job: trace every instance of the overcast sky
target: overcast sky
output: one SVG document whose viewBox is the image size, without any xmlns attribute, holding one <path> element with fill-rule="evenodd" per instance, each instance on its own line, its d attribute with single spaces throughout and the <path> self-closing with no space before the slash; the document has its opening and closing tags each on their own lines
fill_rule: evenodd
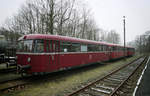
<svg viewBox="0 0 150 96">
<path fill-rule="evenodd" d="M 16 14 L 19 9 L 23 3 L 25 3 L 26 0 L 0 0 L 0 24 L 1 26 L 3 22 L 4 24 L 4 20 L 5 22 L 6 18 L 10 18 L 11 17 L 15 14 Z"/>
<path fill-rule="evenodd" d="M 122 39 L 120 40 L 123 40 L 123 18 L 122 18 L 125 14 L 126 18 L 126 32 L 127 32 L 126 36 L 127 41 L 129 41 L 134 40 L 135 36 L 143 33 L 146 31 L 150 30 L 150 0 L 85 0 L 87 4 L 87 5 L 91 10 L 94 17 L 99 27 L 105 30 L 109 30 L 108 31 L 112 29 L 116 30 L 121 36 Z M 0 0 L 0 26 L 4 22 L 6 18 L 10 17 L 15 14 L 23 3 L 25 3 L 26 0 Z"/>
<path fill-rule="evenodd" d="M 123 38 L 123 18 L 122 18 L 125 14 L 126 18 L 126 36 L 127 41 L 129 41 L 134 40 L 135 36 L 143 33 L 148 30 L 150 30 L 150 0 L 86 0 L 94 15 L 94 19 L 95 18 L 97 22 L 100 27 L 105 29 L 108 30 L 115 29 Z"/>
</svg>

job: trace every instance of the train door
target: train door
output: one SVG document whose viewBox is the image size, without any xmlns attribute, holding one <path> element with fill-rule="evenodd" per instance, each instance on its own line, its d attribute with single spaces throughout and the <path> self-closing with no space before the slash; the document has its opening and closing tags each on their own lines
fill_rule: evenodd
<svg viewBox="0 0 150 96">
<path fill-rule="evenodd" d="M 110 46 L 108 46 L 108 53 L 109 61 L 111 59 L 112 49 L 112 47 Z"/>
<path fill-rule="evenodd" d="M 60 46 L 59 41 L 53 41 L 53 54 L 54 52 L 53 61 L 54 66 L 55 65 L 58 70 L 59 67 L 59 53 L 58 55 L 59 49 L 59 44 Z"/>
<path fill-rule="evenodd" d="M 49 62 L 51 69 L 50 67 L 51 71 L 56 70 L 58 69 L 59 65 L 59 53 L 58 55 L 59 49 L 59 42 L 54 40 L 51 40 L 49 43 L 50 54 L 49 57 Z"/>
</svg>

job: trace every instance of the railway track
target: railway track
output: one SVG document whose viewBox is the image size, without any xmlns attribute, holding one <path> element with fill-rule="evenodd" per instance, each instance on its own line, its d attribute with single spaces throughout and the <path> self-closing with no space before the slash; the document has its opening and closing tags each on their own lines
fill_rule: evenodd
<svg viewBox="0 0 150 96">
<path fill-rule="evenodd" d="M 5 80 L 0 81 L 0 85 L 8 82 L 19 80 L 23 80 L 25 78 L 19 77 L 17 78 Z"/>
<path fill-rule="evenodd" d="M 105 76 L 100 79 L 95 81 L 96 82 L 93 82 L 86 86 L 68 95 L 69 96 L 118 96 L 119 92 L 118 91 L 125 83 L 136 71 L 144 62 L 148 58 L 144 57 L 140 57 L 142 58 L 139 58 L 126 65 L 125 65 L 118 69 Z"/>
<path fill-rule="evenodd" d="M 52 73 L 54 74 L 49 74 L 45 75 L 38 77 L 40 76 L 34 76 L 20 77 L 13 79 L 8 80 L 0 81 L 0 92 L 8 92 L 15 91 L 15 90 L 24 88 L 25 86 L 33 83 L 34 81 L 34 83 L 37 82 L 44 82 L 42 81 L 46 82 L 48 80 L 54 80 L 52 79 L 57 78 L 61 76 L 61 75 L 57 73 Z M 49 77 L 53 76 L 52 77 L 52 78 Z"/>
<path fill-rule="evenodd" d="M 0 92 L 9 91 L 13 91 L 17 89 L 18 88 L 26 87 L 24 86 L 32 82 L 29 81 L 33 78 L 30 76 L 27 77 L 20 77 L 13 79 L 2 81 L 0 83 L 1 87 L 0 85 Z"/>
<path fill-rule="evenodd" d="M 25 85 L 29 84 L 29 82 L 25 82 L 15 81 L 12 86 L 2 88 L 2 90 L 0 87 L 0 92 L 8 91 L 7 92 L 13 91 L 17 89 L 20 89 L 25 87 Z"/>
<path fill-rule="evenodd" d="M 7 69 L 0 69 L 0 74 L 10 73 L 15 72 L 18 70 L 15 68 L 9 68 Z"/>
</svg>

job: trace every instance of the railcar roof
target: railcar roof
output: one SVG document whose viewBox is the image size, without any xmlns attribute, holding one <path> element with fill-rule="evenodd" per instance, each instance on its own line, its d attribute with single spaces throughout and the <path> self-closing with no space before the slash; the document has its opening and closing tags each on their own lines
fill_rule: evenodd
<svg viewBox="0 0 150 96">
<path fill-rule="evenodd" d="M 53 35 L 41 34 L 31 34 L 27 35 L 22 36 L 24 37 L 19 38 L 19 40 L 28 39 L 44 39 L 55 40 L 66 41 L 70 42 L 68 41 L 73 42 L 80 43 L 78 42 L 84 43 L 97 44 L 101 44 L 108 45 L 106 43 L 94 41 L 90 40 L 82 39 L 71 37 L 57 35 Z"/>
<path fill-rule="evenodd" d="M 88 44 L 86 43 L 91 44 L 100 44 L 104 45 L 113 46 L 124 47 L 118 44 L 115 44 L 103 42 L 90 40 L 75 38 L 76 37 L 71 37 L 56 35 L 42 34 L 28 34 L 30 35 L 25 35 L 19 38 L 19 40 L 30 39 L 46 39 L 53 40 L 68 41 L 78 43 L 84 43 Z M 129 48 L 131 48 L 130 46 Z"/>
</svg>

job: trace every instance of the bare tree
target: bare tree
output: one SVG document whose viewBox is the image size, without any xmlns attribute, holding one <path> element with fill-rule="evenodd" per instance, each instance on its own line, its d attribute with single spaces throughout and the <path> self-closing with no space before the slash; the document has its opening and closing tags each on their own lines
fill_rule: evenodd
<svg viewBox="0 0 150 96">
<path fill-rule="evenodd" d="M 137 36 L 136 37 L 134 41 L 132 41 L 132 46 L 130 41 L 130 44 L 131 46 L 135 47 L 138 52 L 141 53 L 149 53 L 150 51 L 150 31 L 146 31 L 144 34 Z"/>
<path fill-rule="evenodd" d="M 57 33 L 60 35 L 66 35 L 66 33 L 63 29 L 65 28 L 63 27 L 68 27 L 64 25 L 67 25 L 68 22 L 66 21 L 70 21 L 69 20 L 72 14 L 72 11 L 74 7 L 75 0 L 60 0 L 60 1 L 59 5 L 60 3 L 59 7 L 57 15 L 58 15 L 57 18 L 56 22 L 57 20 Z"/>
<path fill-rule="evenodd" d="M 78 5 L 81 2 L 77 2 L 77 0 L 31 0 L 29 1 L 28 1 L 23 5 L 15 16 L 9 20 L 9 23 L 6 23 L 7 27 L 5 27 L 8 31 L 16 34 L 16 33 L 21 35 L 26 34 L 33 34 L 37 33 L 44 34 L 53 34 L 69 36 L 81 38 L 85 39 L 96 40 L 100 41 L 99 37 L 105 41 L 108 41 L 106 40 L 108 32 L 103 30 L 103 29 L 98 28 L 98 27 L 95 21 L 92 17 L 90 10 L 87 7 Z M 114 32 L 109 33 L 111 36 L 112 34 L 113 33 L 114 37 L 112 41 L 114 42 L 112 43 L 118 43 L 119 41 L 119 35 Z"/>
<path fill-rule="evenodd" d="M 110 30 L 112 31 L 108 32 L 106 41 L 112 43 L 119 44 L 120 42 L 120 37 L 118 33 L 114 30 Z"/>
</svg>

